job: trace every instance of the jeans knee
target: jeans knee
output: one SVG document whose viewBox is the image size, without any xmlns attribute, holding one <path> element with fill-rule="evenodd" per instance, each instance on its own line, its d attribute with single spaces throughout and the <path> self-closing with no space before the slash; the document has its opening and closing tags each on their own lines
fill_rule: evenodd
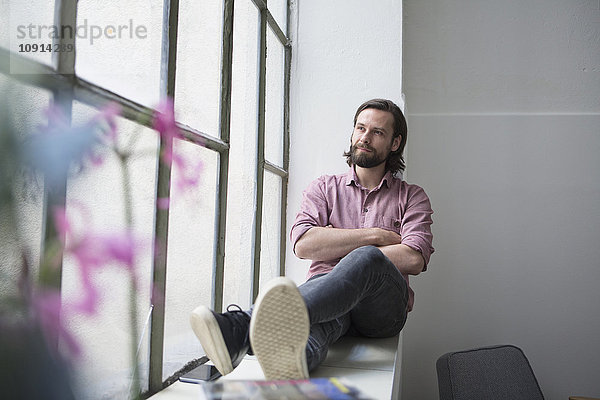
<svg viewBox="0 0 600 400">
<path fill-rule="evenodd" d="M 371 245 L 367 245 L 358 248 L 352 251 L 349 255 L 355 256 L 359 259 L 370 265 L 375 264 L 384 264 L 388 260 L 386 256 L 382 253 L 380 249 L 375 246 Z"/>
<path fill-rule="evenodd" d="M 370 259 L 377 259 L 382 257 L 383 253 L 375 246 L 371 245 L 368 245 L 357 248 L 350 253 L 348 254 L 353 254 L 369 258 Z"/>
<path fill-rule="evenodd" d="M 344 272 L 350 276 L 354 276 L 358 279 L 362 280 L 371 278 L 368 277 L 378 276 L 382 274 L 389 274 L 391 270 L 397 270 L 390 260 L 376 247 L 369 245 L 355 249 L 342 259 L 334 269 L 334 271 Z"/>
</svg>

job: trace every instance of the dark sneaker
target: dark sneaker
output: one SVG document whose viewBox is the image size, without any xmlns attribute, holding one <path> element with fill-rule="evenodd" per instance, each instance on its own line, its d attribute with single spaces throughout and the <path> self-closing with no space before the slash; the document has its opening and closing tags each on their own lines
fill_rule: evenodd
<svg viewBox="0 0 600 400">
<path fill-rule="evenodd" d="M 250 318 L 238 305 L 229 305 L 226 313 L 218 314 L 204 306 L 199 306 L 191 313 L 190 320 L 191 325 L 194 332 L 200 341 L 203 348 L 207 356 L 214 364 L 221 374 L 225 375 L 233 371 L 247 353 L 249 346 L 248 334 Z M 237 306 L 237 310 L 231 308 Z"/>
<path fill-rule="evenodd" d="M 305 379 L 309 377 L 306 359 L 306 346 L 310 330 L 308 313 L 303 299 L 294 282 L 284 276 L 269 281 L 257 298 L 252 314 L 250 326 L 250 340 L 253 351 L 258 360 L 267 380 Z"/>
</svg>

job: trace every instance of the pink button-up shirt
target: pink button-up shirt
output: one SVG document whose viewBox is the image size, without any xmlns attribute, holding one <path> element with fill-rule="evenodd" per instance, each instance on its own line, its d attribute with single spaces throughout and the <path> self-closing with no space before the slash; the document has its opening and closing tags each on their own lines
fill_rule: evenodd
<svg viewBox="0 0 600 400">
<path fill-rule="evenodd" d="M 401 235 L 402 243 L 421 253 L 425 262 L 423 270 L 426 270 L 430 257 L 434 250 L 432 246 L 431 217 L 432 211 L 429 199 L 422 188 L 395 177 L 388 171 L 378 186 L 370 191 L 359 184 L 353 167 L 346 174 L 321 176 L 310 184 L 304 192 L 301 208 L 291 229 L 290 236 L 293 247 L 306 231 L 315 226 L 322 227 L 330 225 L 335 228 L 350 229 L 377 227 L 393 231 Z M 314 260 L 310 266 L 307 277 L 329 272 L 341 259 L 326 261 Z M 409 286 L 409 312 L 414 304 L 414 292 Z M 407 281 L 409 276 L 404 275 Z"/>
</svg>

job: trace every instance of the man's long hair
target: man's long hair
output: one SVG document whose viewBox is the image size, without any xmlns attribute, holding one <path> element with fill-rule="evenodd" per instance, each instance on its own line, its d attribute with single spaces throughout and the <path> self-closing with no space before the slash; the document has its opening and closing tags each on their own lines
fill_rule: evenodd
<svg viewBox="0 0 600 400">
<path fill-rule="evenodd" d="M 394 123 L 393 139 L 399 136 L 401 137 L 400 145 L 397 150 L 390 153 L 386 161 L 386 170 L 390 171 L 394 174 L 399 171 L 404 171 L 405 167 L 405 163 L 403 157 L 403 152 L 407 139 L 407 125 L 405 117 L 399 107 L 392 101 L 385 99 L 371 99 L 359 106 L 354 117 L 354 127 L 355 125 L 359 114 L 366 109 L 370 108 L 379 110 L 389 112 L 393 115 Z M 349 166 L 353 166 L 352 159 L 352 142 L 348 151 L 343 153 Z"/>
</svg>

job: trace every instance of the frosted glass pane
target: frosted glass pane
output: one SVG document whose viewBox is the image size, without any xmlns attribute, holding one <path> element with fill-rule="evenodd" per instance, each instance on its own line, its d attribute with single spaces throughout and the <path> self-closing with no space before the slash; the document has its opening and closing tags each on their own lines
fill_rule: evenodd
<svg viewBox="0 0 600 400">
<path fill-rule="evenodd" d="M 283 33 L 286 34 L 287 24 L 287 0 L 267 0 L 267 5 L 270 12 L 279 26 Z"/>
<path fill-rule="evenodd" d="M 20 248 L 24 248 L 31 268 L 31 275 L 34 279 L 38 277 L 40 249 L 42 234 L 43 202 L 43 192 L 44 182 L 41 176 L 27 174 L 19 170 L 11 183 L 15 189 L 14 196 L 16 208 L 16 227 L 19 236 L 15 236 L 14 227 L 7 224 L 8 215 L 3 215 L 0 207 L 0 277 L 0 293 L 4 296 L 16 294 L 18 282 L 20 278 L 21 252 Z M 44 112 L 47 108 L 50 100 L 50 93 L 44 90 L 24 85 L 10 80 L 4 75 L 0 74 L 0 91 L 8 101 L 2 102 L 0 106 L 8 115 L 18 140 L 26 140 L 29 135 L 37 130 L 38 126 L 47 124 Z M 12 151 L 6 148 L 0 148 L 0 157 L 5 157 L 4 151 Z M 9 121 L 2 120 L 2 127 Z M 7 134 L 3 130 L 2 135 Z"/>
<path fill-rule="evenodd" d="M 52 65 L 52 53 L 47 51 L 47 45 L 53 43 L 54 7 L 54 2 L 45 0 L 32 0 L 27 2 L 11 0 L 2 2 L 2 21 L 6 21 L 4 16 L 8 16 L 7 26 L 3 23 L 0 29 L 0 46 L 7 47 L 12 51 L 22 56 L 33 59 L 48 65 Z M 27 51 L 26 45 L 34 45 L 38 45 L 37 52 L 32 49 Z M 19 71 L 11 69 L 11 73 L 19 73 Z M 44 45 L 42 50 L 40 45 Z"/>
<path fill-rule="evenodd" d="M 257 45 L 258 25 L 258 13 L 255 6 L 249 1 L 235 1 L 232 99 L 228 197 L 224 287 L 224 305 L 235 303 L 246 309 L 250 304 L 251 293 L 253 225 L 255 210 L 256 145 L 257 119 L 256 115 L 257 103 L 258 49 Z"/>
<path fill-rule="evenodd" d="M 110 398 L 127 398 L 131 380 L 129 312 L 130 292 L 129 275 L 123 265 L 115 263 L 101 268 L 92 274 L 92 281 L 100 294 L 98 311 L 92 316 L 65 314 L 66 323 L 81 345 L 83 353 L 75 364 L 76 382 L 80 392 L 77 397 L 83 399 Z M 156 164 L 158 141 L 156 132 L 124 119 L 118 119 L 119 147 L 132 153 L 127 164 L 131 174 L 129 182 L 131 193 L 133 216 L 133 228 L 140 245 L 135 261 L 135 271 L 137 278 L 137 288 L 136 295 L 138 336 L 134 345 L 141 343 L 139 359 L 139 369 L 142 389 L 147 388 L 148 354 L 148 336 L 147 325 L 150 308 L 152 245 L 154 226 L 154 208 Z M 125 229 L 125 193 L 121 165 L 116 156 L 108 147 L 97 153 L 103 160 L 101 165 L 85 167 L 78 176 L 69 179 L 67 198 L 67 216 L 71 219 L 73 234 L 67 236 L 67 247 L 75 245 L 81 236 L 94 232 L 104 235 L 113 235 Z M 81 269 L 72 254 L 67 253 L 64 260 L 63 281 L 63 302 L 68 304 L 80 301 L 82 297 Z M 73 124 L 78 125 L 88 120 L 96 111 L 83 104 L 75 103 L 73 109 Z"/>
<path fill-rule="evenodd" d="M 219 138 L 219 115 L 221 62 L 223 6 L 222 1 L 208 1 L 184 0 L 180 2 L 175 103 L 175 109 L 179 120 L 185 124 Z"/>
<path fill-rule="evenodd" d="M 281 210 L 281 178 L 274 174 L 265 171 L 264 182 L 263 215 L 262 222 L 261 256 L 260 287 L 264 287 L 264 283 L 279 275 L 280 248 Z"/>
<path fill-rule="evenodd" d="M 6 48 L 10 47 L 10 33 L 12 30 L 12 34 L 16 36 L 17 32 L 15 27 L 13 27 L 10 21 L 10 16 L 11 8 L 10 10 L 11 3 L 15 0 L 0 0 L 0 47 Z"/>
<path fill-rule="evenodd" d="M 267 160 L 279 166 L 283 166 L 283 116 L 284 94 L 284 54 L 283 47 L 269 28 L 267 30 L 267 56 L 266 99 L 265 132 L 265 156 Z"/>
<path fill-rule="evenodd" d="M 169 222 L 165 324 L 165 333 L 163 375 L 165 379 L 181 368 L 188 362 L 204 354 L 189 324 L 189 316 L 192 310 L 201 303 L 210 307 L 212 299 L 212 275 L 214 260 L 213 254 L 215 234 L 214 227 L 215 213 L 216 180 L 218 168 L 218 154 L 202 147 L 188 142 L 177 140 L 173 149 L 177 154 L 186 158 L 190 165 L 197 165 L 199 160 L 203 164 L 199 185 L 178 190 L 177 185 L 185 171 L 174 165 L 172 172 L 172 183 Z"/>
<path fill-rule="evenodd" d="M 86 37 L 77 36 L 76 73 L 83 78 L 132 100 L 151 107 L 158 103 L 159 97 L 163 4 L 163 0 L 131 0 L 127 1 L 105 0 L 101 2 L 89 0 L 78 0 L 78 29 L 87 33 Z"/>
</svg>

